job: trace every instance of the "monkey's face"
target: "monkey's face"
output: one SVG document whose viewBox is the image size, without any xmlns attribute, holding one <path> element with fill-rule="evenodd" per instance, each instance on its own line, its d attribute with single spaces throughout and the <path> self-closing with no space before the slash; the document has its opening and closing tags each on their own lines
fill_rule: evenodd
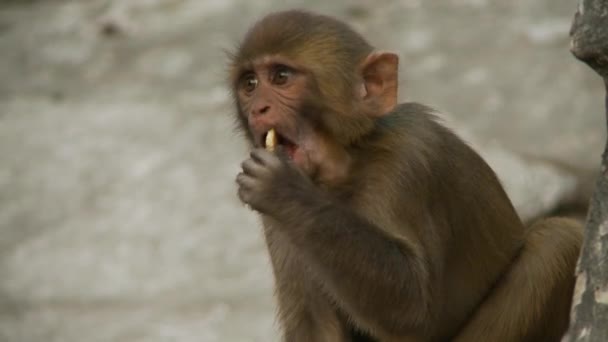
<svg viewBox="0 0 608 342">
<path fill-rule="evenodd" d="M 313 83 L 308 72 L 284 59 L 276 56 L 265 56 L 243 66 L 240 71 L 234 84 L 238 109 L 241 121 L 248 133 L 249 140 L 255 148 L 264 147 L 265 137 L 272 128 L 276 132 L 278 148 L 284 152 L 290 160 L 306 173 L 310 175 L 314 174 L 320 163 L 320 155 L 324 154 L 325 144 L 310 114 L 306 116 L 304 112 L 310 113 L 315 106 L 311 105 L 309 100 Z"/>
<path fill-rule="evenodd" d="M 391 111 L 396 104 L 397 86 L 397 56 L 390 53 L 373 53 L 364 59 L 360 67 L 352 70 L 339 70 L 336 63 L 325 66 L 314 65 L 297 59 L 271 54 L 236 59 L 232 68 L 233 91 L 238 111 L 238 119 L 254 148 L 264 147 L 265 137 L 272 128 L 276 131 L 278 149 L 284 152 L 293 163 L 312 178 L 326 183 L 339 181 L 349 168 L 348 150 L 373 129 L 376 118 Z"/>
</svg>

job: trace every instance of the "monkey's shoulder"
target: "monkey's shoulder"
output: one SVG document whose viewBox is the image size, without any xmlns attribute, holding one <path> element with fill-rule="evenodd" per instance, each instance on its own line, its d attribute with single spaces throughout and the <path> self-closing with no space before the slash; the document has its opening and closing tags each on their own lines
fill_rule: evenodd
<svg viewBox="0 0 608 342">
<path fill-rule="evenodd" d="M 393 151 L 399 151 L 408 150 L 408 147 L 415 147 L 416 150 L 432 152 L 438 152 L 437 149 L 444 149 L 446 145 L 461 147 L 467 144 L 442 123 L 441 114 L 438 110 L 423 104 L 414 102 L 407 102 L 398 105 L 389 113 L 378 120 L 377 125 L 377 136 L 382 137 L 386 140 L 383 143 Z"/>
<path fill-rule="evenodd" d="M 379 155 L 383 155 L 385 159 L 393 160 L 399 163 L 404 163 L 407 170 L 413 166 L 419 171 L 425 170 L 417 174 L 440 173 L 448 174 L 459 173 L 466 173 L 468 169 L 474 169 L 490 176 L 493 173 L 487 164 L 475 150 L 442 122 L 441 113 L 433 108 L 420 103 L 408 102 L 396 106 L 393 111 L 382 117 L 378 120 L 375 141 L 371 145 Z"/>
</svg>

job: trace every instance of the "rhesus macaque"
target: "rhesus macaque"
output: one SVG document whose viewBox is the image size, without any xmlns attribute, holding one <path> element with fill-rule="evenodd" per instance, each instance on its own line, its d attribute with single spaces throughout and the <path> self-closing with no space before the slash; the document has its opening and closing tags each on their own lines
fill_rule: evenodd
<svg viewBox="0 0 608 342">
<path fill-rule="evenodd" d="M 231 59 L 231 80 L 238 121 L 253 149 L 237 178 L 239 199 L 261 214 L 276 282 L 279 320 L 284 341 L 557 341 L 568 326 L 575 267 L 582 239 L 582 228 L 573 221 L 556 217 L 525 228 L 492 170 L 465 142 L 439 123 L 434 110 L 418 103 L 397 104 L 398 55 L 376 50 L 348 26 L 333 18 L 301 11 L 287 11 L 268 15 L 252 27 Z M 273 129 L 277 145 L 273 152 L 264 149 L 265 136 Z"/>
</svg>

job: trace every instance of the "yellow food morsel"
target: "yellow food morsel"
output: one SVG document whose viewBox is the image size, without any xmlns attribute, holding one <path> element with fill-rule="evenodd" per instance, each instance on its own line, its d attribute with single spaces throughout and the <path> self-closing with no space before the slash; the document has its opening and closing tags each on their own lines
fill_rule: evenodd
<svg viewBox="0 0 608 342">
<path fill-rule="evenodd" d="M 275 147 L 277 143 L 277 138 L 276 133 L 274 129 L 270 129 L 266 136 L 265 143 L 265 148 L 269 151 L 274 151 Z"/>
</svg>

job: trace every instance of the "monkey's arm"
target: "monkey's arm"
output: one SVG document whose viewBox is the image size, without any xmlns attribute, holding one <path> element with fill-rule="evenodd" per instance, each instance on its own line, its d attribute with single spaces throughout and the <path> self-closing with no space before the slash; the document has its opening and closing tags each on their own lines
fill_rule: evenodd
<svg viewBox="0 0 608 342">
<path fill-rule="evenodd" d="M 379 228 L 368 222 L 342 205 L 328 201 L 316 204 L 312 198 L 297 200 L 293 209 L 302 212 L 292 218 L 311 216 L 309 220 L 286 219 L 286 233 L 292 240 L 295 246 L 300 249 L 308 260 L 311 268 L 317 274 L 328 290 L 341 303 L 346 303 L 350 312 L 356 312 L 365 317 L 391 326 L 383 326 L 386 330 L 402 332 L 414 330 L 429 319 L 428 314 L 431 285 L 428 280 L 427 266 L 414 244 L 407 241 L 398 241 L 384 234 Z"/>
<path fill-rule="evenodd" d="M 273 154 L 263 150 L 257 150 L 252 153 L 251 158 L 243 163 L 243 172 L 237 178 L 240 199 L 262 213 L 270 216 L 279 222 L 285 233 L 307 261 L 311 270 L 336 302 L 373 324 L 381 325 L 382 329 L 396 334 L 415 331 L 429 321 L 430 292 L 433 287 L 429 282 L 429 271 L 418 243 L 404 239 L 398 240 L 387 235 L 383 231 L 348 208 L 335 201 L 317 187 L 305 176 Z"/>
</svg>

